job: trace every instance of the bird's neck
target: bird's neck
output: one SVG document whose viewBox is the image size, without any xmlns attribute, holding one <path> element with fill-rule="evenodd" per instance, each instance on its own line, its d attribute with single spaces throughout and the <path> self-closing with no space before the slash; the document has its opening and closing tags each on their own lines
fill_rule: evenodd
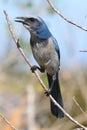
<svg viewBox="0 0 87 130">
<path fill-rule="evenodd" d="M 45 41 L 47 40 L 43 39 L 42 39 L 35 35 L 33 35 L 31 34 L 30 42 L 31 46 L 33 46 L 37 43 L 41 43 L 40 44 L 44 42 Z"/>
</svg>

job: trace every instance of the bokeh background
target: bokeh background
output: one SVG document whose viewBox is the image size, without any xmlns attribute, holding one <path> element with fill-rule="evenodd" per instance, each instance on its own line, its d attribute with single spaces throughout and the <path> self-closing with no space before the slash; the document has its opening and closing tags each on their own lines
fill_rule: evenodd
<svg viewBox="0 0 87 130">
<path fill-rule="evenodd" d="M 60 47 L 61 55 L 61 59 L 60 80 L 61 88 L 64 105 L 65 110 L 73 117 L 81 123 L 87 126 L 87 53 L 80 52 L 80 50 L 87 50 L 87 32 L 84 31 L 68 23 L 58 16 L 50 7 L 46 0 L 40 1 L 42 0 L 19 0 L 21 1 L 15 0 L 0 0 L 0 112 L 9 119 L 10 122 L 16 127 L 21 130 L 72 130 L 78 127 L 66 118 L 62 119 L 57 119 L 51 115 L 50 108 L 49 98 L 46 97 L 43 90 L 35 76 L 30 72 L 30 69 L 18 51 L 16 46 L 13 41 L 10 35 L 3 11 L 6 10 L 12 23 L 16 35 L 20 40 L 20 44 L 24 51 L 27 57 L 28 57 L 32 64 L 36 64 L 36 63 L 32 55 L 31 50 L 29 44 L 29 40 L 30 36 L 26 29 L 20 24 L 14 21 L 15 17 L 20 16 L 24 16 L 35 15 L 39 16 L 43 18 L 47 24 L 50 30 L 57 40 Z M 63 0 L 59 1 L 55 0 L 52 0 L 52 2 L 59 11 L 66 17 L 73 21 L 82 26 L 87 27 L 87 0 L 82 1 L 80 0 Z M 2 118 L 0 118 L 0 130 L 11 130 L 11 128 L 4 122 Z M 42 79 L 47 86 L 47 81 L 45 75 L 46 74 L 40 74 Z"/>
</svg>

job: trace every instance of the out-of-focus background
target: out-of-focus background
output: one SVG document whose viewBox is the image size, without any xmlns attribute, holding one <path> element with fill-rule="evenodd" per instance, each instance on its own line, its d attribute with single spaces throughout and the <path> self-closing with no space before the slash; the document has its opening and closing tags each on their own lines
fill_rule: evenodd
<svg viewBox="0 0 87 130">
<path fill-rule="evenodd" d="M 28 66 L 18 51 L 9 33 L 8 27 L 2 10 L 6 10 L 12 23 L 16 36 L 20 39 L 20 43 L 26 55 L 34 65 L 36 63 L 32 55 L 31 50 L 29 44 L 29 40 L 30 36 L 26 29 L 20 24 L 14 22 L 15 17 L 22 16 L 37 15 L 43 18 L 47 24 L 50 30 L 57 40 L 60 47 L 61 55 L 61 59 L 60 80 L 61 88 L 64 105 L 65 110 L 73 117 L 81 123 L 87 126 L 87 53 L 82 53 L 78 51 L 83 50 L 87 50 L 87 32 L 84 31 L 68 23 L 61 18 L 56 14 L 53 11 L 48 4 L 46 0 L 40 1 L 42 0 L 19 0 L 21 1 L 15 0 L 16 1 L 10 0 L 0 0 L 0 112 L 7 117 L 12 124 L 16 127 L 21 130 L 72 130 L 77 127 L 70 121 L 66 117 L 63 119 L 57 119 L 51 115 L 50 108 L 49 98 L 46 97 L 42 88 L 38 82 L 35 76 L 30 71 Z M 55 0 L 51 0 L 57 9 L 58 8 L 64 16 L 77 23 L 87 28 L 87 0 L 82 1 L 80 0 L 63 0 L 59 1 Z M 5 123 L 0 116 L 0 130 L 11 130 L 11 128 Z M 41 74 L 41 77 L 47 86 L 47 81 L 45 75 L 46 74 Z"/>
</svg>

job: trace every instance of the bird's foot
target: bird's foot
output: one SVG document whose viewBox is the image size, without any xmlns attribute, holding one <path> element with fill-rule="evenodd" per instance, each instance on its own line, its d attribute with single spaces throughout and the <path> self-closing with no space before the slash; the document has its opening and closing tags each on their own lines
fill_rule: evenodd
<svg viewBox="0 0 87 130">
<path fill-rule="evenodd" d="M 47 94 L 45 95 L 48 96 L 51 94 L 51 90 L 49 89 L 43 93 Z"/>
<path fill-rule="evenodd" d="M 32 74 L 33 73 L 34 73 L 37 68 L 38 70 L 38 66 L 34 65 L 31 67 Z"/>
</svg>

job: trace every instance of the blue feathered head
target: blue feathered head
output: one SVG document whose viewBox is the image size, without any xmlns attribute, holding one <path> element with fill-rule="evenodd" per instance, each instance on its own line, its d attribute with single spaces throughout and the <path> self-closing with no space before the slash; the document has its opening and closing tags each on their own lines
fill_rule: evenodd
<svg viewBox="0 0 87 130">
<path fill-rule="evenodd" d="M 31 35 L 35 35 L 40 38 L 43 39 L 47 39 L 52 36 L 51 35 L 51 34 L 46 24 L 42 18 L 38 17 L 17 17 L 15 21 L 18 22 L 24 23 L 22 24 L 28 29 L 31 34 Z"/>
</svg>

